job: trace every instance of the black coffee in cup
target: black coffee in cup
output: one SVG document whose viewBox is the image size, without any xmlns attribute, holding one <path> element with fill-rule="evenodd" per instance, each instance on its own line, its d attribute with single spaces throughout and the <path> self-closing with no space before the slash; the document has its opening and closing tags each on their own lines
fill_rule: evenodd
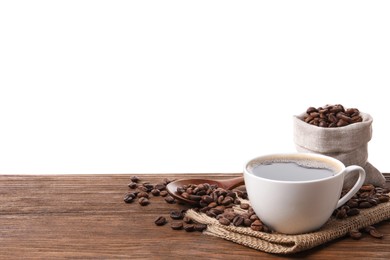
<svg viewBox="0 0 390 260">
<path fill-rule="evenodd" d="M 308 181 L 321 179 L 329 177 L 335 174 L 334 170 L 324 166 L 320 162 L 294 161 L 272 161 L 256 166 L 253 170 L 253 174 L 257 176 L 262 178 L 280 181 Z"/>
</svg>

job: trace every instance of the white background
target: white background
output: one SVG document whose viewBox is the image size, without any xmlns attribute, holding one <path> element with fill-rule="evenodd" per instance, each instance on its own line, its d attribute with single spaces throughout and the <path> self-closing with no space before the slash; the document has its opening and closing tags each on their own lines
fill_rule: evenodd
<svg viewBox="0 0 390 260">
<path fill-rule="evenodd" d="M 311 106 L 340 103 L 347 107 L 355 107 L 374 116 L 373 138 L 369 144 L 370 161 L 382 171 L 390 171 L 389 152 L 390 136 L 388 90 L 390 83 L 390 1 L 200 1 L 0 1 L 0 174 L 25 173 L 29 174 L 90 173 L 153 173 L 240 172 L 245 162 L 253 157 L 268 153 L 295 151 L 292 136 L 292 115 L 301 113 Z"/>
</svg>

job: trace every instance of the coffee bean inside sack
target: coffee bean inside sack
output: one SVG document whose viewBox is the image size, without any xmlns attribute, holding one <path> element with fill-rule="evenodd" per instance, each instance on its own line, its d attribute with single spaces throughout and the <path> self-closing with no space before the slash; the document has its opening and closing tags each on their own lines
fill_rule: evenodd
<svg viewBox="0 0 390 260">
<path fill-rule="evenodd" d="M 248 200 L 247 192 L 240 189 L 227 190 L 212 184 L 205 183 L 201 184 L 192 184 L 178 187 L 176 192 L 185 198 L 198 202 L 198 207 L 191 206 L 194 211 L 205 214 L 209 217 L 216 219 L 220 225 L 236 227 L 245 227 L 255 231 L 271 233 L 274 232 L 269 227 L 265 225 L 255 213 Z M 375 186 L 371 184 L 367 184 L 362 186 L 360 190 L 345 204 L 333 212 L 333 216 L 337 219 L 346 219 L 358 215 L 361 211 L 389 201 L 390 199 L 389 194 L 390 190 L 385 188 Z M 207 225 L 197 222 L 186 216 L 186 210 L 180 209 L 178 205 L 176 208 L 168 210 L 165 215 L 156 216 L 154 223 L 157 226 L 164 226 L 168 223 L 172 230 L 183 230 L 187 232 L 191 232 L 196 231 L 201 232 L 207 229 Z M 137 183 L 138 187 L 143 187 L 148 186 L 147 192 L 143 189 L 132 188 L 124 195 L 124 202 L 129 204 L 138 199 L 143 201 L 138 201 L 141 206 L 153 206 L 153 200 L 160 198 L 169 204 L 177 204 L 173 198 L 168 200 L 158 195 L 149 196 L 149 193 L 155 193 L 155 189 L 165 191 L 165 187 L 171 180 L 165 179 L 163 183 L 159 183 L 158 186 L 149 183 L 141 184 L 137 176 Z M 365 232 L 375 238 L 381 238 L 384 236 L 375 227 L 371 226 L 358 230 L 352 230 L 349 234 L 352 239 L 360 239 Z M 349 191 L 347 189 L 342 191 L 341 197 Z"/>
<path fill-rule="evenodd" d="M 351 108 L 345 109 L 342 105 L 339 104 L 335 105 L 328 105 L 321 107 L 316 108 L 314 107 L 310 107 L 306 110 L 306 114 L 304 118 L 305 122 L 316 126 L 323 127 L 341 127 L 349 125 L 354 123 L 361 122 L 363 120 L 358 109 L 356 108 Z"/>
</svg>

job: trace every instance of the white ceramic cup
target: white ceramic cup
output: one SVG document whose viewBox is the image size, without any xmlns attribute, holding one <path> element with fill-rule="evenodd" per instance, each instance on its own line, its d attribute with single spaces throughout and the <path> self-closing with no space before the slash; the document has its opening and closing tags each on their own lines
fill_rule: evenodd
<svg viewBox="0 0 390 260">
<path fill-rule="evenodd" d="M 348 201 L 360 188 L 363 184 L 366 176 L 364 169 L 358 166 L 351 166 L 345 167 L 343 163 L 331 157 L 310 153 L 294 153 L 290 154 L 276 154 L 263 156 L 252 159 L 245 165 L 244 172 L 245 183 L 251 205 L 258 216 L 266 225 L 278 232 L 288 234 L 300 234 L 310 232 L 318 229 L 327 222 L 334 210 Z M 268 164 L 276 161 L 284 161 L 297 162 L 301 161 L 314 163 L 314 165 L 323 165 L 327 168 L 332 169 L 333 175 L 325 178 L 294 181 L 290 180 L 275 180 L 270 177 L 265 178 L 254 175 L 254 169 L 261 164 Z M 359 177 L 353 188 L 344 196 L 340 199 L 345 175 L 355 171 L 359 171 Z"/>
</svg>

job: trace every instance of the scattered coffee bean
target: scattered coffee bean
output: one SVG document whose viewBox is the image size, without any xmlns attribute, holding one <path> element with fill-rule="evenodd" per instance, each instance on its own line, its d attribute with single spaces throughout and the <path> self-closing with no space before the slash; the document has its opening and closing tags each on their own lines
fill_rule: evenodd
<svg viewBox="0 0 390 260">
<path fill-rule="evenodd" d="M 362 237 L 362 233 L 360 232 L 358 231 L 360 230 L 352 230 L 349 232 L 349 236 L 353 239 L 357 240 L 361 238 Z"/>
<path fill-rule="evenodd" d="M 131 179 L 132 182 L 138 183 L 140 181 L 139 177 L 135 176 L 132 176 Z"/>
<path fill-rule="evenodd" d="M 129 193 L 124 196 L 124 200 L 126 203 L 130 203 L 133 202 L 133 201 L 136 196 L 134 193 Z"/>
<path fill-rule="evenodd" d="M 195 229 L 194 230 L 194 225 L 193 224 L 189 224 L 185 223 L 187 224 L 183 224 L 183 227 L 185 231 L 190 232 L 194 231 Z"/>
<path fill-rule="evenodd" d="M 152 195 L 157 196 L 161 195 L 160 194 L 160 190 L 156 189 L 152 189 L 154 190 L 151 190 Z"/>
<path fill-rule="evenodd" d="M 166 224 L 167 222 L 166 218 L 162 216 L 160 216 L 156 218 L 155 223 L 157 226 L 161 226 Z"/>
<path fill-rule="evenodd" d="M 206 228 L 207 230 L 207 225 L 203 224 L 195 224 L 194 227 L 195 231 L 197 231 L 201 232 L 205 230 Z"/>
<path fill-rule="evenodd" d="M 175 221 L 177 222 L 172 222 L 171 224 L 171 228 L 174 230 L 179 230 L 183 229 L 183 223 L 179 221 Z"/>
<path fill-rule="evenodd" d="M 377 238 L 383 238 L 383 234 L 379 233 L 376 228 L 372 226 L 369 226 L 364 229 L 365 231 L 365 232 L 369 233 L 372 237 Z"/>
<path fill-rule="evenodd" d="M 149 192 L 148 188 L 147 188 L 143 186 L 140 186 L 140 184 L 137 188 L 139 191 L 144 192 Z"/>
<path fill-rule="evenodd" d="M 160 196 L 164 197 L 168 195 L 168 192 L 165 190 L 161 191 L 160 192 Z"/>
<path fill-rule="evenodd" d="M 172 197 L 168 195 L 169 196 L 167 196 L 163 199 L 168 203 L 172 204 L 175 203 L 175 199 Z"/>
<path fill-rule="evenodd" d="M 155 189 L 156 189 L 160 191 L 161 191 L 166 189 L 166 185 L 162 183 L 159 183 L 155 185 L 154 188 Z"/>
<path fill-rule="evenodd" d="M 147 192 L 139 192 L 137 196 L 139 198 L 144 197 L 142 198 L 147 198 L 148 200 L 149 196 Z"/>
<path fill-rule="evenodd" d="M 306 110 L 306 114 L 303 120 L 307 123 L 317 126 L 322 127 L 328 128 L 335 127 L 341 127 L 349 125 L 358 122 L 362 122 L 362 118 L 358 109 L 354 108 L 345 109 L 342 105 L 338 104 L 336 105 L 327 105 L 323 107 L 316 108 L 314 107 L 310 107 Z"/>
<path fill-rule="evenodd" d="M 154 185 L 147 182 L 146 182 L 142 184 L 144 188 L 145 187 L 148 193 L 149 192 L 154 188 Z"/>
<path fill-rule="evenodd" d="M 181 219 L 183 219 L 184 215 L 182 211 L 171 211 L 170 216 L 171 218 L 176 220 Z"/>
<path fill-rule="evenodd" d="M 145 206 L 149 204 L 149 200 L 147 198 L 143 197 L 142 197 L 140 198 L 139 198 L 138 202 L 141 206 Z"/>
<path fill-rule="evenodd" d="M 128 184 L 128 187 L 132 189 L 138 188 L 136 187 L 138 186 L 136 182 L 132 182 Z"/>
</svg>

